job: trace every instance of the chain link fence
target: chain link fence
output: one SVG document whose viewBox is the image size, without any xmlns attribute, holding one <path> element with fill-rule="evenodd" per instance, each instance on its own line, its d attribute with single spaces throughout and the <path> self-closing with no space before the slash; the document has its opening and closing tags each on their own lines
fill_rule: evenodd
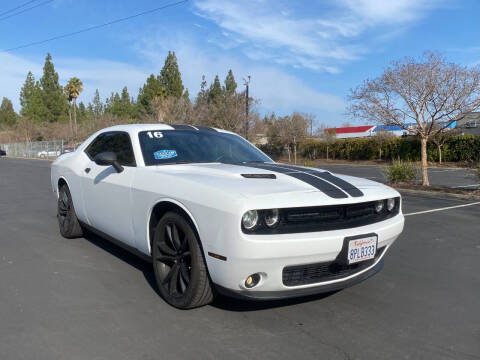
<svg viewBox="0 0 480 360">
<path fill-rule="evenodd" d="M 69 150 L 66 146 L 66 142 L 63 140 L 55 140 L 51 141 L 47 141 L 31 142 L 0 144 L 0 149 L 5 150 L 7 155 L 13 157 L 37 158 L 46 159 L 54 159 L 64 152 Z"/>
</svg>

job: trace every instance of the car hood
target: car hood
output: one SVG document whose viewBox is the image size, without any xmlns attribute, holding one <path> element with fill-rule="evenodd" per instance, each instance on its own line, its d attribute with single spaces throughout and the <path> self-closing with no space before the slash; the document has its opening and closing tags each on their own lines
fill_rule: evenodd
<svg viewBox="0 0 480 360">
<path fill-rule="evenodd" d="M 187 164 L 167 165 L 152 167 L 152 170 L 173 176 L 177 176 L 183 180 L 190 181 L 214 188 L 219 191 L 238 194 L 248 198 L 254 197 L 259 198 L 266 197 L 277 198 L 286 196 L 291 198 L 292 194 L 302 195 L 307 198 L 314 196 L 317 202 L 320 198 L 323 202 L 338 203 L 338 200 L 345 200 L 342 202 L 364 201 L 387 196 L 397 196 L 396 191 L 382 184 L 366 179 L 330 173 L 326 170 L 300 167 L 275 163 L 271 164 L 239 164 L 208 163 L 204 164 Z"/>
</svg>

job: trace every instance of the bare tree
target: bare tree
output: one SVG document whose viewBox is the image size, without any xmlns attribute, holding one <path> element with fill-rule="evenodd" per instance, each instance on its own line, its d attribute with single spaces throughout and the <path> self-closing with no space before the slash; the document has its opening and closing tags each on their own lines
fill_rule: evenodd
<svg viewBox="0 0 480 360">
<path fill-rule="evenodd" d="M 355 117 L 390 125 L 398 125 L 410 133 L 419 136 L 421 143 L 422 177 L 423 185 L 429 185 L 427 169 L 427 140 L 438 133 L 480 106 L 480 66 L 470 68 L 447 62 L 442 56 L 437 53 L 426 52 L 420 59 L 408 58 L 395 62 L 385 70 L 381 76 L 372 80 L 367 80 L 361 85 L 351 91 L 349 96 L 350 104 L 348 109 L 350 114 Z M 411 122 L 415 126 L 408 126 Z"/>
<path fill-rule="evenodd" d="M 308 120 L 299 113 L 294 113 L 290 116 L 281 117 L 276 120 L 275 124 L 278 128 L 278 132 L 280 136 L 284 143 L 286 143 L 290 162 L 290 150 L 293 146 L 294 162 L 296 165 L 297 161 L 297 148 L 298 142 L 304 139 L 307 135 L 309 124 Z"/>
<path fill-rule="evenodd" d="M 17 133 L 21 134 L 21 137 L 24 142 L 28 144 L 28 143 L 32 141 L 32 137 L 34 136 L 35 129 L 35 125 L 34 123 L 29 117 L 21 116 L 18 121 L 16 125 L 17 131 Z"/>
<path fill-rule="evenodd" d="M 382 158 L 382 150 L 384 146 L 388 141 L 392 139 L 393 135 L 389 132 L 384 130 L 377 130 L 374 138 L 378 149 L 379 156 L 379 160 L 383 159 Z"/>
<path fill-rule="evenodd" d="M 442 162 L 442 156 L 443 148 L 448 139 L 454 136 L 459 135 L 459 131 L 456 129 L 451 129 L 447 128 L 440 131 L 435 132 L 435 133 L 431 138 L 432 142 L 437 146 L 437 149 L 439 157 L 439 164 L 443 163 Z"/>
<path fill-rule="evenodd" d="M 337 138 L 336 137 L 336 132 L 335 128 L 325 128 L 327 129 L 323 129 L 323 131 L 320 137 L 326 144 L 326 158 L 328 161 L 329 157 L 329 150 L 331 145 L 336 142 Z"/>
</svg>

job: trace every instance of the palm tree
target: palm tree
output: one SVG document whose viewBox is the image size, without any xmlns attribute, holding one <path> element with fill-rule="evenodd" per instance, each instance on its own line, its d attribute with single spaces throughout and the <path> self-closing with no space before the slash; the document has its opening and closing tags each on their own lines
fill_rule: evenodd
<svg viewBox="0 0 480 360">
<path fill-rule="evenodd" d="M 65 87 L 65 93 L 67 94 L 69 101 L 73 100 L 74 120 L 74 134 L 75 138 L 77 137 L 77 133 L 78 127 L 77 128 L 76 107 L 76 100 L 79 95 L 83 90 L 83 84 L 80 79 L 76 77 L 72 77 L 68 82 L 66 86 Z M 70 118 L 71 120 L 71 115 Z"/>
<path fill-rule="evenodd" d="M 73 98 L 72 97 L 67 83 L 67 87 L 66 85 L 63 90 L 64 90 L 65 97 L 66 97 L 69 104 L 68 112 L 69 116 L 69 123 L 70 131 L 70 135 L 73 139 L 73 130 L 72 121 L 71 106 L 71 102 Z"/>
</svg>

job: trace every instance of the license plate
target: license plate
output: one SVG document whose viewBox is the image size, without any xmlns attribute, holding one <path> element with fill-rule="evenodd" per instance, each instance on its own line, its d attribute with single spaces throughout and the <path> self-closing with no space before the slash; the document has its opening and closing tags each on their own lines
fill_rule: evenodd
<svg viewBox="0 0 480 360">
<path fill-rule="evenodd" d="M 347 256 L 348 264 L 356 263 L 374 258 L 376 253 L 377 243 L 377 236 L 367 236 L 369 237 L 360 238 L 349 241 L 348 245 L 348 249 Z"/>
</svg>

